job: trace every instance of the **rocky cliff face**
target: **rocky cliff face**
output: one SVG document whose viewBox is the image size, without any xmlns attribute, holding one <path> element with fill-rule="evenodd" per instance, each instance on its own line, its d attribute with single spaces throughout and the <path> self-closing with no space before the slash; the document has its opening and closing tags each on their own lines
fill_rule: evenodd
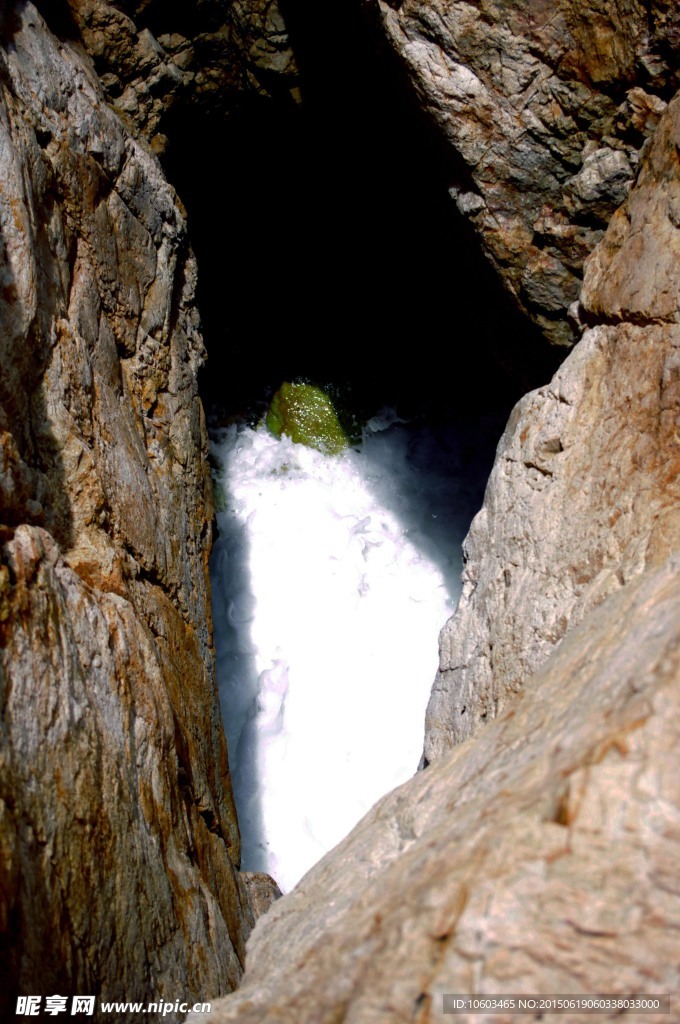
<svg viewBox="0 0 680 1024">
<path fill-rule="evenodd" d="M 0 368 L 0 934 L 3 1019 L 14 1013 L 14 993 L 93 993 L 144 1001 L 164 991 L 199 996 L 233 989 L 241 975 L 245 937 L 253 920 L 238 873 L 239 843 L 215 685 L 207 567 L 212 509 L 204 424 L 195 375 L 204 355 L 193 298 L 195 271 L 181 206 L 150 151 L 133 137 L 110 108 L 82 47 L 53 36 L 31 2 L 3 6 L 0 64 Z"/>
<path fill-rule="evenodd" d="M 484 503 L 465 543 L 464 589 L 456 617 L 444 628 L 440 642 L 440 669 L 428 707 L 424 761 L 429 762 L 476 731 L 480 723 L 495 716 L 566 634 L 590 609 L 638 575 L 680 549 L 680 450 L 678 446 L 680 301 L 678 208 L 680 189 L 676 150 L 680 142 L 680 95 L 672 101 L 652 141 L 632 195 L 613 218 L 605 238 L 588 262 L 582 301 L 588 319 L 595 322 L 548 386 L 527 396 L 515 409 L 502 439 Z"/>
<path fill-rule="evenodd" d="M 176 108 L 187 104 L 228 118 L 239 105 L 256 96 L 299 100 L 297 70 L 281 8 L 276 0 L 201 0 L 190 5 L 176 5 L 150 0 L 68 0 L 69 16 L 92 57 L 107 95 L 119 115 L 149 139 L 156 152 L 165 149 L 167 124 Z"/>
<path fill-rule="evenodd" d="M 444 992 L 677 991 L 679 790 L 676 763 L 680 663 L 679 362 L 680 97 L 675 99 L 680 22 L 670 1 L 576 4 L 406 1 L 379 5 L 381 20 L 419 95 L 457 156 L 452 194 L 516 299 L 558 344 L 572 340 L 564 311 L 581 295 L 571 323 L 588 329 L 551 383 L 520 402 L 504 434 L 485 502 L 467 540 L 464 596 L 442 637 L 441 667 L 428 712 L 425 771 L 381 802 L 350 836 L 264 917 L 250 940 L 244 986 L 213 1012 L 212 1020 L 318 1022 L 440 1019 Z M 195 273 L 182 207 L 155 160 L 174 109 L 190 97 L 207 106 L 296 87 L 295 68 L 277 4 L 201 0 L 189 16 L 175 3 L 85 0 L 39 5 L 19 0 L 0 11 L 0 950 L 0 1011 L 13 1016 L 16 992 L 79 992 L 147 1002 L 163 993 L 209 1000 L 239 984 L 253 915 L 271 900 L 268 880 L 238 875 L 239 844 L 215 689 L 207 574 L 212 506 L 196 371 L 204 356 L 194 299 Z"/>
<path fill-rule="evenodd" d="M 576 333 L 566 313 L 579 294 L 584 260 L 601 238 L 609 217 L 624 199 L 637 170 L 640 149 L 678 85 L 677 71 L 680 57 L 680 13 L 672 0 L 623 0 L 615 5 L 597 0 L 512 0 L 451 3 L 435 0 L 373 0 L 380 21 L 403 64 L 421 102 L 449 144 L 457 171 L 452 172 L 451 194 L 461 212 L 471 221 L 487 254 L 515 298 L 555 344 L 571 344 Z"/>
<path fill-rule="evenodd" d="M 465 595 L 442 640 L 442 669 L 430 706 L 426 751 L 432 765 L 385 799 L 260 922 L 250 940 L 243 986 L 212 1011 L 211 1022 L 361 1022 L 441 1020 L 444 993 L 675 993 L 680 980 L 674 938 L 680 914 L 678 891 L 680 786 L 675 765 L 680 675 L 680 446 L 680 360 L 677 203 L 680 186 L 680 95 L 669 104 L 643 160 L 638 181 L 587 265 L 582 303 L 594 322 L 550 384 L 523 399 L 510 419 L 481 511 L 468 537 Z M 506 1023 L 517 1017 L 500 1013 L 487 1019 Z M 586 1021 L 589 1016 L 572 1012 L 569 1021 Z"/>
</svg>

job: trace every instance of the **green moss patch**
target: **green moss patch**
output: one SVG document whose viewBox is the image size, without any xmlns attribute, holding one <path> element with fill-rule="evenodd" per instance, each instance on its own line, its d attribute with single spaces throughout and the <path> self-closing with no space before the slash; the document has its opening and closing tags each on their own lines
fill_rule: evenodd
<svg viewBox="0 0 680 1024">
<path fill-rule="evenodd" d="M 285 382 L 273 397 L 266 419 L 266 427 L 276 436 L 286 435 L 294 441 L 314 448 L 326 454 L 337 454 L 348 447 L 349 441 L 341 425 L 331 400 L 321 389 L 312 385 L 300 383 L 293 384 Z"/>
</svg>

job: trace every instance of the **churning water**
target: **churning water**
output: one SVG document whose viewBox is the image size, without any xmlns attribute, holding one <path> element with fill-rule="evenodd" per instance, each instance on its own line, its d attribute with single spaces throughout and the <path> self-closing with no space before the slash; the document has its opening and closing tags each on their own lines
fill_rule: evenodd
<svg viewBox="0 0 680 1024">
<path fill-rule="evenodd" d="M 212 556 L 213 602 L 220 694 L 242 836 L 244 869 L 268 871 L 285 891 L 346 834 L 379 797 L 414 774 L 421 753 L 425 709 L 437 665 L 437 636 L 457 600 L 461 541 L 479 492 L 461 484 L 462 441 L 452 431 L 403 422 L 387 412 L 370 420 L 358 449 L 330 456 L 259 429 L 232 425 L 213 434 L 219 533 Z"/>
</svg>

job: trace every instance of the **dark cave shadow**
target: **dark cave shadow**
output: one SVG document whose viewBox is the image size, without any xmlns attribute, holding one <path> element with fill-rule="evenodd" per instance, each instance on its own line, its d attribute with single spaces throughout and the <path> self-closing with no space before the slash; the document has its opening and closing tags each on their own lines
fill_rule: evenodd
<svg viewBox="0 0 680 1024">
<path fill-rule="evenodd" d="M 81 39 L 80 32 L 67 0 L 31 0 L 50 30 L 62 41 L 69 40 L 77 42 Z M 9 47 L 13 45 L 15 35 L 22 27 L 22 15 L 27 6 L 27 0 L 3 0 L 0 4 L 0 46 Z"/>
<path fill-rule="evenodd" d="M 69 4 L 69 0 L 32 0 L 51 31 L 56 36 L 62 41 L 80 42 L 81 36 L 78 26 Z"/>
<path fill-rule="evenodd" d="M 4 0 L 0 5 L 0 46 L 10 49 L 13 45 L 15 36 L 21 29 L 22 23 L 21 14 L 25 9 L 27 4 L 27 0 Z M 0 64 L 0 73 L 5 79 L 4 70 Z"/>
</svg>

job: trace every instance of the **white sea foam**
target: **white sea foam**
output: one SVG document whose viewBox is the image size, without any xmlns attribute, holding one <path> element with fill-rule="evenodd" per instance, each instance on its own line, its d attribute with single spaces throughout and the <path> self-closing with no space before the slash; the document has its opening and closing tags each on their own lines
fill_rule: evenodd
<svg viewBox="0 0 680 1024">
<path fill-rule="evenodd" d="M 437 635 L 453 608 L 458 570 L 457 544 L 465 515 L 457 514 L 445 481 L 450 479 L 456 452 L 441 453 L 441 440 L 408 427 L 387 413 L 370 420 L 361 449 L 330 457 L 259 429 L 228 427 L 213 443 L 222 506 L 212 564 L 214 614 L 220 692 L 242 836 L 244 869 L 269 871 L 286 891 L 330 848 L 338 842 L 381 795 L 413 775 L 421 752 L 425 708 L 437 665 Z M 446 462 L 447 476 L 437 462 Z"/>
</svg>

